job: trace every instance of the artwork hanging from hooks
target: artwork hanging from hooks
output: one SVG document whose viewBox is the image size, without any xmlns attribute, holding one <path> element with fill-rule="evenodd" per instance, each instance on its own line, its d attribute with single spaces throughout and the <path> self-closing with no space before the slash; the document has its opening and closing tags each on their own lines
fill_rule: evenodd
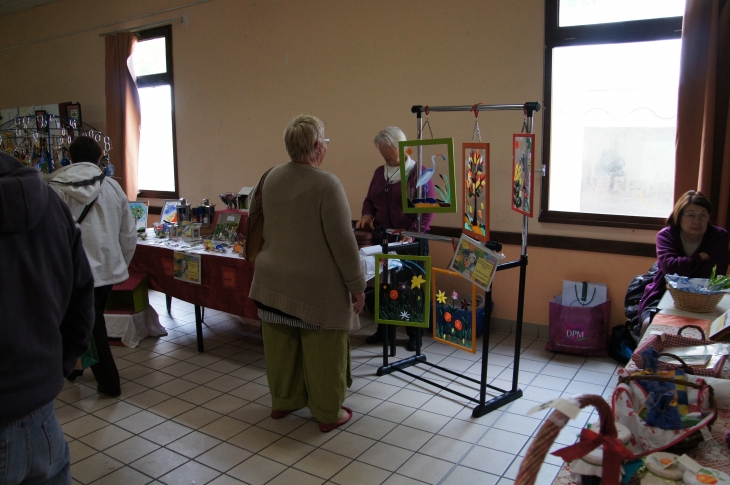
<svg viewBox="0 0 730 485">
<path fill-rule="evenodd" d="M 462 155 L 464 176 L 462 204 L 463 210 L 462 231 L 478 240 L 486 242 L 490 240 L 489 221 L 489 204 L 490 196 L 489 189 L 490 185 L 489 172 L 490 168 L 489 163 L 490 147 L 489 143 L 462 143 Z"/>
<path fill-rule="evenodd" d="M 523 214 L 529 217 L 533 217 L 534 163 L 534 134 L 521 133 L 513 135 L 512 185 L 511 189 L 512 197 L 511 206 L 512 210 Z"/>
<path fill-rule="evenodd" d="M 375 254 L 375 304 L 374 319 L 376 323 L 382 323 L 427 328 L 429 324 L 429 308 L 431 281 L 431 258 L 427 256 L 393 255 Z"/>
<path fill-rule="evenodd" d="M 401 170 L 402 205 L 404 213 L 453 213 L 457 212 L 453 139 L 448 138 L 425 140 L 408 140 L 399 142 L 400 172 Z M 421 174 L 413 174 L 412 161 L 418 162 L 420 152 L 422 169 Z"/>
<path fill-rule="evenodd" d="M 460 274 L 455 272 L 434 267 L 432 271 L 432 290 L 433 336 L 435 340 L 471 353 L 476 353 L 477 325 L 477 309 L 479 305 L 477 299 L 476 285 L 470 284 L 470 294 L 460 296 L 456 288 L 463 287 L 464 280 Z M 444 275 L 445 277 L 437 284 L 437 275 Z"/>
</svg>

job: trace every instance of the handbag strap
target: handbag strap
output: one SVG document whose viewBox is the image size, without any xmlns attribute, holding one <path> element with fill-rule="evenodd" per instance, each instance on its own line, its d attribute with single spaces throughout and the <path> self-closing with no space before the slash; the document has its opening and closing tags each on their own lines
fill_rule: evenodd
<svg viewBox="0 0 730 485">
<path fill-rule="evenodd" d="M 79 224 L 81 224 L 85 218 L 98 198 L 98 196 L 83 208 L 83 210 L 76 222 Z"/>
<path fill-rule="evenodd" d="M 255 201 L 258 208 L 257 212 L 263 212 L 263 200 L 262 196 L 263 190 L 263 186 L 266 178 L 269 173 L 275 167 L 272 167 L 265 172 L 262 176 L 258 184 L 255 195 Z"/>
</svg>

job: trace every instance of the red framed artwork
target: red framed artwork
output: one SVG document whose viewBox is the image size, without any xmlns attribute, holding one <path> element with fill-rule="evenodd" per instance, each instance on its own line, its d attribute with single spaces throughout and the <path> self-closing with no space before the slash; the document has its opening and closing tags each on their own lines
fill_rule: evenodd
<svg viewBox="0 0 730 485">
<path fill-rule="evenodd" d="M 485 242 L 490 239 L 489 208 L 490 193 L 489 189 L 490 185 L 489 166 L 490 147 L 489 143 L 462 143 L 463 191 L 462 203 L 463 209 L 462 232 L 467 234 L 476 239 Z"/>
</svg>

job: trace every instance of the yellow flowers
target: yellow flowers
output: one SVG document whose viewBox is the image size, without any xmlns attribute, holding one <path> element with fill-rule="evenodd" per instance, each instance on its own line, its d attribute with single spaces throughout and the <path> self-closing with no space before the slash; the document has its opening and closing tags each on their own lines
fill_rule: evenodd
<svg viewBox="0 0 730 485">
<path fill-rule="evenodd" d="M 417 275 L 412 278 L 411 283 L 411 289 L 418 288 L 420 289 L 422 284 L 426 282 L 422 275 Z"/>
<path fill-rule="evenodd" d="M 444 292 L 439 290 L 437 293 L 436 298 L 437 302 L 441 304 L 445 304 L 446 302 L 446 296 Z"/>
</svg>

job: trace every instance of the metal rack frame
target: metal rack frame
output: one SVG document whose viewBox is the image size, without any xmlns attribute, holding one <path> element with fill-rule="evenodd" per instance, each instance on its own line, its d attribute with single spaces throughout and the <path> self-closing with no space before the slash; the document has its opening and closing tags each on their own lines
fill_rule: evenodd
<svg viewBox="0 0 730 485">
<path fill-rule="evenodd" d="M 392 363 L 387 360 L 389 356 L 395 356 L 394 331 L 392 338 L 383 338 L 383 364 L 376 373 L 380 376 L 400 372 L 408 376 L 477 404 L 472 411 L 472 417 L 480 417 L 488 413 L 522 397 L 523 393 L 518 387 L 518 383 L 526 275 L 526 269 L 528 262 L 527 248 L 528 230 L 528 217 L 523 214 L 521 255 L 519 259 L 498 265 L 497 271 L 520 267 L 520 272 L 516 324 L 513 373 L 511 390 L 506 390 L 487 384 L 488 353 L 491 318 L 491 289 L 485 293 L 485 308 L 481 372 L 479 380 L 458 373 L 427 361 L 426 355 L 421 354 L 421 344 L 420 333 L 417 342 L 415 355 Z M 470 112 L 485 111 L 522 110 L 525 116 L 527 133 L 534 133 L 534 113 L 541 110 L 540 102 L 528 102 L 523 104 L 478 105 L 470 106 L 413 106 L 410 111 L 416 115 L 418 139 L 423 139 L 423 113 L 438 112 Z M 479 399 L 474 398 L 407 371 L 407 367 L 422 364 L 479 385 Z M 421 215 L 418 214 L 418 233 L 402 233 L 403 235 L 443 242 L 452 242 L 452 238 L 421 233 Z M 500 392 L 501 394 L 487 401 L 486 396 L 487 388 Z M 388 238 L 385 238 L 382 247 L 384 255 L 388 253 Z M 496 250 L 501 250 L 501 244 L 490 242 Z M 417 169 L 420 173 L 421 157 L 420 149 Z"/>
</svg>

